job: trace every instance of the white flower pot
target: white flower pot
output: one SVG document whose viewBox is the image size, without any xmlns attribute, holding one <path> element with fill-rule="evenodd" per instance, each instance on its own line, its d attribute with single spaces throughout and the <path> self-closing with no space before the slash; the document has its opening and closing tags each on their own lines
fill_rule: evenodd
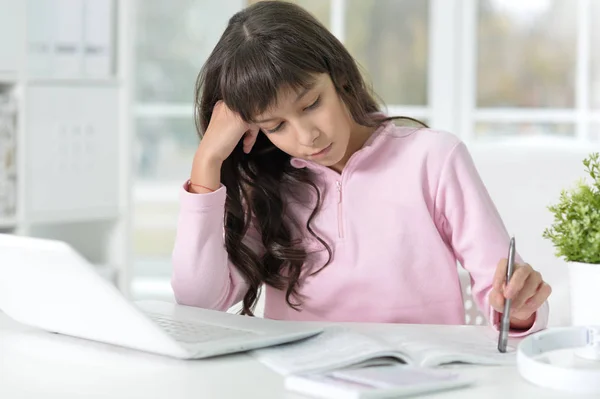
<svg viewBox="0 0 600 399">
<path fill-rule="evenodd" d="M 591 325 L 600 326 L 600 264 L 591 264 L 575 262 L 569 262 L 568 267 L 569 267 L 571 311 L 571 321 L 572 325 L 579 326 Z M 577 355 L 587 359 L 600 360 L 600 351 L 590 348 L 585 348 L 575 351 Z"/>
</svg>

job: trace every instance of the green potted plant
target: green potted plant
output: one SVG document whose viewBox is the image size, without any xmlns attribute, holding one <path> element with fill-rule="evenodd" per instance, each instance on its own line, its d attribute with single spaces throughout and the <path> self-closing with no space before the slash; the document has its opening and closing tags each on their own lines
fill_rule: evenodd
<svg viewBox="0 0 600 399">
<path fill-rule="evenodd" d="M 545 229 L 543 236 L 552 242 L 556 250 L 556 255 L 563 258 L 568 264 L 570 282 L 571 320 L 573 325 L 600 325 L 600 312 L 597 307 L 600 302 L 600 239 L 600 158 L 599 153 L 591 153 L 583 162 L 586 172 L 590 179 L 582 179 L 571 189 L 562 191 L 557 203 L 548 207 L 555 219 L 550 228 Z"/>
</svg>

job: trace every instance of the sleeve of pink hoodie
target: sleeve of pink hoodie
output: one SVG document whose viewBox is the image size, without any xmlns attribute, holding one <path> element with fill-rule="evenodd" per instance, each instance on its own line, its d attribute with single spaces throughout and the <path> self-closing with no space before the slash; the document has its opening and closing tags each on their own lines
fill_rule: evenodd
<svg viewBox="0 0 600 399">
<path fill-rule="evenodd" d="M 491 308 L 488 297 L 492 287 L 494 273 L 499 260 L 507 257 L 510 238 L 503 222 L 478 173 L 471 157 L 464 143 L 459 142 L 447 157 L 441 173 L 436 200 L 436 212 L 456 256 L 461 265 L 470 273 L 472 285 L 472 294 L 479 309 L 488 316 L 491 325 L 496 329 L 500 314 Z M 537 310 L 534 325 L 527 331 L 511 331 L 510 336 L 523 336 L 543 329 L 547 326 L 549 309 L 547 301 Z M 517 253 L 516 262 L 523 263 L 522 259 Z"/>
<path fill-rule="evenodd" d="M 184 185 L 180 192 L 180 208 L 172 260 L 173 269 L 171 283 L 176 301 L 180 304 L 224 311 L 241 301 L 249 287 L 234 265 L 229 262 L 224 242 L 224 220 L 226 189 L 223 185 L 215 192 L 204 194 L 189 193 Z M 256 230 L 250 229 L 243 241 L 257 252 L 260 246 Z"/>
</svg>

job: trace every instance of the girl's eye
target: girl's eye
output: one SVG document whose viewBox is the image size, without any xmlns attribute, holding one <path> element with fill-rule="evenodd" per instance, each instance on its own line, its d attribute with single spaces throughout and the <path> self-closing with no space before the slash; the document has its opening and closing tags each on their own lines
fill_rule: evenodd
<svg viewBox="0 0 600 399">
<path fill-rule="evenodd" d="M 304 111 L 306 111 L 314 109 L 319 105 L 320 101 L 320 95 L 312 104 L 304 108 Z M 278 131 L 283 127 L 284 123 L 285 122 L 282 122 L 274 128 L 272 129 L 267 129 L 266 132 L 269 133 L 274 133 Z"/>
<path fill-rule="evenodd" d="M 305 108 L 303 109 L 306 110 L 310 110 L 315 108 L 319 105 L 320 99 L 320 95 L 313 103 Z"/>
<path fill-rule="evenodd" d="M 283 124 L 283 122 L 282 122 L 274 128 L 266 131 L 269 133 L 274 133 L 280 130 Z"/>
</svg>

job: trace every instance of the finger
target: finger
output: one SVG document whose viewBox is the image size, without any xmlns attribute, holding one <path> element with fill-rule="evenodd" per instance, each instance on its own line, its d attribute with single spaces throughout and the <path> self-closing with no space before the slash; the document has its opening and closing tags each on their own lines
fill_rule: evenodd
<svg viewBox="0 0 600 399">
<path fill-rule="evenodd" d="M 515 270 L 506 289 L 504 294 L 507 299 L 511 299 L 515 297 L 518 292 L 522 289 L 526 281 L 529 276 L 533 271 L 532 267 L 527 264 L 523 265 L 518 265 Z"/>
<path fill-rule="evenodd" d="M 550 285 L 544 282 L 534 296 L 527 301 L 523 307 L 523 308 L 532 312 L 537 311 L 548 298 L 552 294 L 552 289 Z"/>
<path fill-rule="evenodd" d="M 534 296 L 541 287 L 544 282 L 540 273 L 536 271 L 533 271 L 526 280 L 524 285 L 520 292 L 514 297 L 512 304 L 512 309 L 520 309 L 526 302 L 528 300 Z"/>
<path fill-rule="evenodd" d="M 245 134 L 243 141 L 243 145 L 244 151 L 245 153 L 249 153 L 254 145 L 256 141 L 258 134 L 259 129 L 255 128 L 250 128 Z"/>
<path fill-rule="evenodd" d="M 500 313 L 503 313 L 504 303 L 505 300 L 503 295 L 502 292 L 494 289 L 490 292 L 489 298 L 489 302 L 491 307 L 496 311 Z"/>
<path fill-rule="evenodd" d="M 496 268 L 496 269 L 493 280 L 493 288 L 500 292 L 502 291 L 502 285 L 504 284 L 506 277 L 507 264 L 507 260 L 508 259 L 504 258 L 499 261 L 499 262 Z"/>
<path fill-rule="evenodd" d="M 512 314 L 513 317 L 521 320 L 525 320 L 538 310 L 551 294 L 552 290 L 551 286 L 546 283 L 543 283 L 538 290 L 534 296 L 527 300 L 524 306 L 517 310 Z"/>
<path fill-rule="evenodd" d="M 253 142 L 254 139 L 250 131 L 249 131 L 245 133 L 244 132 L 243 140 L 243 144 L 245 148 L 251 146 Z"/>
</svg>

